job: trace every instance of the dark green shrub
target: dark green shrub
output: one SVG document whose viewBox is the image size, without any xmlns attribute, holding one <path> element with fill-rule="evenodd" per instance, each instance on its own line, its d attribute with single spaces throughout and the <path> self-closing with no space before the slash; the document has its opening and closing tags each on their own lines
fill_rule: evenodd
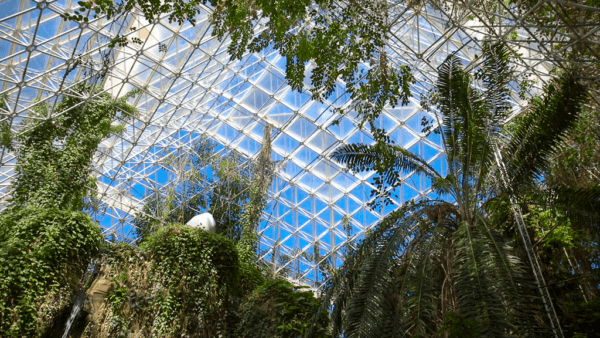
<svg viewBox="0 0 600 338">
<path fill-rule="evenodd" d="M 269 279 L 241 302 L 239 314 L 239 319 L 234 337 L 245 337 L 249 338 L 260 337 L 283 337 L 287 338 L 304 337 L 309 321 L 320 304 L 311 291 L 302 291 L 285 280 L 281 279 Z M 324 312 L 318 322 L 315 337 L 330 337 L 326 332 L 328 324 L 328 315 Z"/>
<path fill-rule="evenodd" d="M 239 295 L 244 296 L 248 295 L 265 282 L 265 279 L 261 271 L 251 263 L 241 261 L 240 264 L 240 280 Z"/>
<path fill-rule="evenodd" d="M 566 337 L 587 338 L 596 338 L 600 337 L 600 329 L 598 323 L 600 323 L 600 297 L 597 297 L 588 302 L 567 302 L 562 310 L 566 312 L 562 317 L 561 320 Z"/>
<path fill-rule="evenodd" d="M 439 333 L 439 337 L 454 338 L 476 338 L 481 336 L 480 330 L 478 326 L 476 321 L 469 320 L 466 314 L 460 315 L 452 311 L 450 311 L 445 313 L 445 319 Z"/>
<path fill-rule="evenodd" d="M 103 240 L 100 230 L 86 215 L 80 212 L 40 208 L 27 207 L 3 213 L 0 217 L 0 331 L 3 337 L 39 336 L 52 325 L 55 318 L 70 302 L 72 293 L 77 290 L 83 273 L 91 257 L 99 248 Z"/>
</svg>

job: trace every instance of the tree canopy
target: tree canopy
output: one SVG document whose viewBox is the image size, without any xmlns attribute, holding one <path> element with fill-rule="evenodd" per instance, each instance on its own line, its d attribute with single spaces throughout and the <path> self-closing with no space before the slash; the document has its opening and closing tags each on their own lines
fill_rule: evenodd
<svg viewBox="0 0 600 338">
<path fill-rule="evenodd" d="M 391 23 L 387 18 L 388 1 L 351 1 L 342 5 L 332 0 L 301 1 L 291 0 L 278 1 L 194 0 L 190 1 L 176 0 L 159 4 L 150 0 L 128 0 L 115 2 L 111 0 L 89 1 L 81 0 L 79 12 L 64 16 L 65 20 L 88 21 L 90 16 L 106 15 L 109 20 L 123 16 L 138 7 L 148 22 L 156 22 L 162 15 L 166 15 L 169 21 L 181 24 L 185 21 L 194 24 L 202 5 L 210 5 L 212 12 L 211 21 L 214 27 L 211 33 L 220 39 L 228 37 L 232 40 L 227 49 L 232 59 L 240 59 L 248 52 L 259 52 L 271 46 L 286 58 L 286 79 L 292 88 L 299 91 L 308 90 L 314 100 L 322 101 L 332 96 L 341 79 L 352 104 L 348 107 L 343 107 L 341 102 L 334 102 L 337 111 L 341 113 L 352 110 L 358 112 L 365 123 L 369 123 L 377 137 L 381 133 L 374 122 L 386 105 L 394 106 L 407 103 L 411 95 L 410 86 L 414 80 L 409 68 L 403 65 L 394 65 L 388 55 L 387 40 Z M 135 42 L 120 34 L 111 41 L 113 46 Z M 256 33 L 260 21 L 264 28 L 260 33 Z"/>
</svg>

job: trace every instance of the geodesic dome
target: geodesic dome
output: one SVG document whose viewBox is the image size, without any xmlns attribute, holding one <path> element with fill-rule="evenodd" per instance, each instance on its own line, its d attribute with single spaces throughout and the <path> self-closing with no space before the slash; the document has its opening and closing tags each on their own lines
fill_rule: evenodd
<svg viewBox="0 0 600 338">
<path fill-rule="evenodd" d="M 79 6 L 75 0 L 48 1 L 4 0 L 0 2 L 0 93 L 7 109 L 0 111 L 0 120 L 9 122 L 13 132 L 18 132 L 35 102 L 55 102 L 72 86 L 81 81 L 95 81 L 114 96 L 122 96 L 133 89 L 142 88 L 141 94 L 130 100 L 140 111 L 140 116 L 126 123 L 124 134 L 103 141 L 94 159 L 100 202 L 98 219 L 102 232 L 121 241 L 136 242 L 132 220 L 152 190 L 174 184 L 179 174 L 165 168 L 160 162 L 171 153 L 186 155 L 194 142 L 204 137 L 213 141 L 219 154 L 234 152 L 244 160 L 252 161 L 260 151 L 265 129 L 271 130 L 271 157 L 275 164 L 275 173 L 259 230 L 261 258 L 285 269 L 299 282 L 318 287 L 322 282 L 315 256 L 336 266 L 342 263 L 339 252 L 348 242 L 361 237 L 388 213 L 407 201 L 430 194 L 430 185 L 417 176 L 407 175 L 395 204 L 377 212 L 367 207 L 373 188 L 372 173 L 350 173 L 327 157 L 340 143 L 373 142 L 369 131 L 357 127 L 359 122 L 351 112 L 340 118 L 332 109 L 349 105 L 348 96 L 341 81 L 325 103 L 313 102 L 308 94 L 291 90 L 285 80 L 285 59 L 270 48 L 233 62 L 227 52 L 228 40 L 220 41 L 211 35 L 210 7 L 203 7 L 194 26 L 187 22 L 180 26 L 164 20 L 150 25 L 140 14 L 132 13 L 114 22 L 103 17 L 81 24 L 62 20 L 61 14 L 74 12 Z M 568 61 L 589 70 L 589 84 L 598 82 L 600 28 L 598 2 L 543 0 L 534 2 L 474 1 L 394 1 L 389 1 L 391 28 L 388 55 L 393 64 L 409 66 L 417 80 L 412 89 L 414 96 L 408 105 L 385 109 L 379 121 L 396 143 L 421 155 L 443 174 L 443 152 L 440 139 L 421 132 L 421 119 L 428 114 L 419 105 L 419 95 L 426 92 L 436 77 L 436 68 L 451 53 L 456 53 L 467 65 L 476 62 L 483 40 L 504 39 L 520 56 L 515 66 L 533 82 L 529 95 L 534 94 L 550 78 L 552 69 L 566 66 L 566 53 L 576 48 L 585 48 L 587 57 Z M 9 150 L 1 149 L 0 198 L 7 200 L 16 158 Z M 137 38 L 142 42 L 109 49 L 110 39 L 119 34 Z M 515 84 L 514 114 L 518 114 L 528 103 L 517 95 Z M 543 11 L 552 13 L 554 20 L 540 22 L 535 16 Z M 350 239 L 344 225 L 352 228 Z M 264 29 L 259 22 L 256 33 Z"/>
</svg>

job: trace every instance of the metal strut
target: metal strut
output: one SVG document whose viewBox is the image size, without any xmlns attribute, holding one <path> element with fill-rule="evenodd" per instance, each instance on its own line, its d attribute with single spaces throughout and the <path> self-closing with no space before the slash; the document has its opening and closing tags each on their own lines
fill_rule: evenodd
<svg viewBox="0 0 600 338">
<path fill-rule="evenodd" d="M 556 338 L 563 338 L 564 336 L 559 319 L 554 308 L 547 286 L 542 274 L 541 268 L 531 242 L 521 211 L 513 194 L 511 193 L 509 197 L 512 211 L 518 228 L 534 275 L 538 286 L 545 309 L 549 318 L 552 329 Z M 508 189 L 507 174 L 499 149 L 496 144 L 494 144 L 494 155 L 499 168 L 500 168 L 502 182 Z"/>
</svg>

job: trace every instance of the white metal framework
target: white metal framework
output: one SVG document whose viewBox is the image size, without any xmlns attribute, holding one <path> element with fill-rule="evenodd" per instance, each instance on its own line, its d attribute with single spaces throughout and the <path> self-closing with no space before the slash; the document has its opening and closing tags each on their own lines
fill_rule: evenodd
<svg viewBox="0 0 600 338">
<path fill-rule="evenodd" d="M 166 20 L 151 25 L 134 12 L 115 22 L 101 18 L 82 24 L 64 21 L 59 15 L 79 8 L 76 1 L 0 0 L 0 95 L 7 94 L 7 110 L 0 111 L 0 120 L 8 121 L 16 133 L 35 101 L 55 102 L 66 89 L 92 75 L 90 69 L 108 71 L 100 85 L 115 96 L 121 96 L 135 88 L 143 88 L 143 93 L 130 102 L 140 110 L 140 116 L 127 124 L 123 135 L 103 141 L 95 158 L 95 172 L 99 178 L 98 190 L 102 205 L 99 221 L 102 232 L 119 240 L 134 241 L 132 218 L 153 189 L 170 184 L 177 175 L 161 166 L 161 160 L 174 150 L 184 155 L 193 143 L 204 136 L 216 141 L 220 152 L 234 151 L 248 159 L 255 158 L 260 150 L 264 126 L 272 126 L 272 156 L 277 168 L 259 231 L 261 255 L 265 261 L 280 263 L 277 269 L 287 269 L 298 282 L 319 287 L 323 281 L 313 257 L 315 244 L 320 248 L 319 258 L 340 265 L 339 251 L 349 239 L 342 223 L 347 218 L 352 228 L 352 239 L 359 238 L 388 212 L 407 201 L 429 193 L 427 182 L 411 175 L 405 177 L 398 204 L 376 213 L 366 206 L 373 188 L 371 173 L 351 174 L 329 159 L 328 154 L 340 144 L 372 141 L 369 131 L 358 129 L 352 114 L 342 117 L 339 125 L 331 125 L 336 118 L 331 109 L 349 104 L 341 82 L 327 103 L 312 102 L 307 94 L 292 91 L 284 79 L 285 60 L 272 50 L 246 56 L 240 61 L 231 61 L 226 51 L 228 40 L 219 41 L 211 35 L 210 8 L 204 8 L 197 18 L 197 26 L 169 24 Z M 548 79 L 551 68 L 564 66 L 564 52 L 582 44 L 590 44 L 590 59 L 576 60 L 584 66 L 598 67 L 598 46 L 600 42 L 600 25 L 596 22 L 574 21 L 559 14 L 575 8 L 597 14 L 598 9 L 581 2 L 540 0 L 527 8 L 502 1 L 429 2 L 425 0 L 390 1 L 389 17 L 393 25 L 390 34 L 388 55 L 395 65 L 408 65 L 417 79 L 413 91 L 416 95 L 407 106 L 386 109 L 380 120 L 392 138 L 404 147 L 420 154 L 438 170 L 444 172 L 442 147 L 435 135 L 426 138 L 421 132 L 420 120 L 426 113 L 420 108 L 418 98 L 436 78 L 436 67 L 453 51 L 468 64 L 476 60 L 483 40 L 504 38 L 521 56 L 516 66 L 529 74 L 536 91 Z M 7 199 L 16 158 L 3 148 L 0 157 L 0 198 Z M 557 34 L 541 34 L 530 19 L 541 7 L 555 9 L 558 18 L 555 26 L 545 28 Z M 117 33 L 139 38 L 142 42 L 110 50 L 107 44 Z M 514 95 L 515 115 L 526 103 Z M 591 72 L 589 82 L 598 82 L 598 74 Z"/>
</svg>

